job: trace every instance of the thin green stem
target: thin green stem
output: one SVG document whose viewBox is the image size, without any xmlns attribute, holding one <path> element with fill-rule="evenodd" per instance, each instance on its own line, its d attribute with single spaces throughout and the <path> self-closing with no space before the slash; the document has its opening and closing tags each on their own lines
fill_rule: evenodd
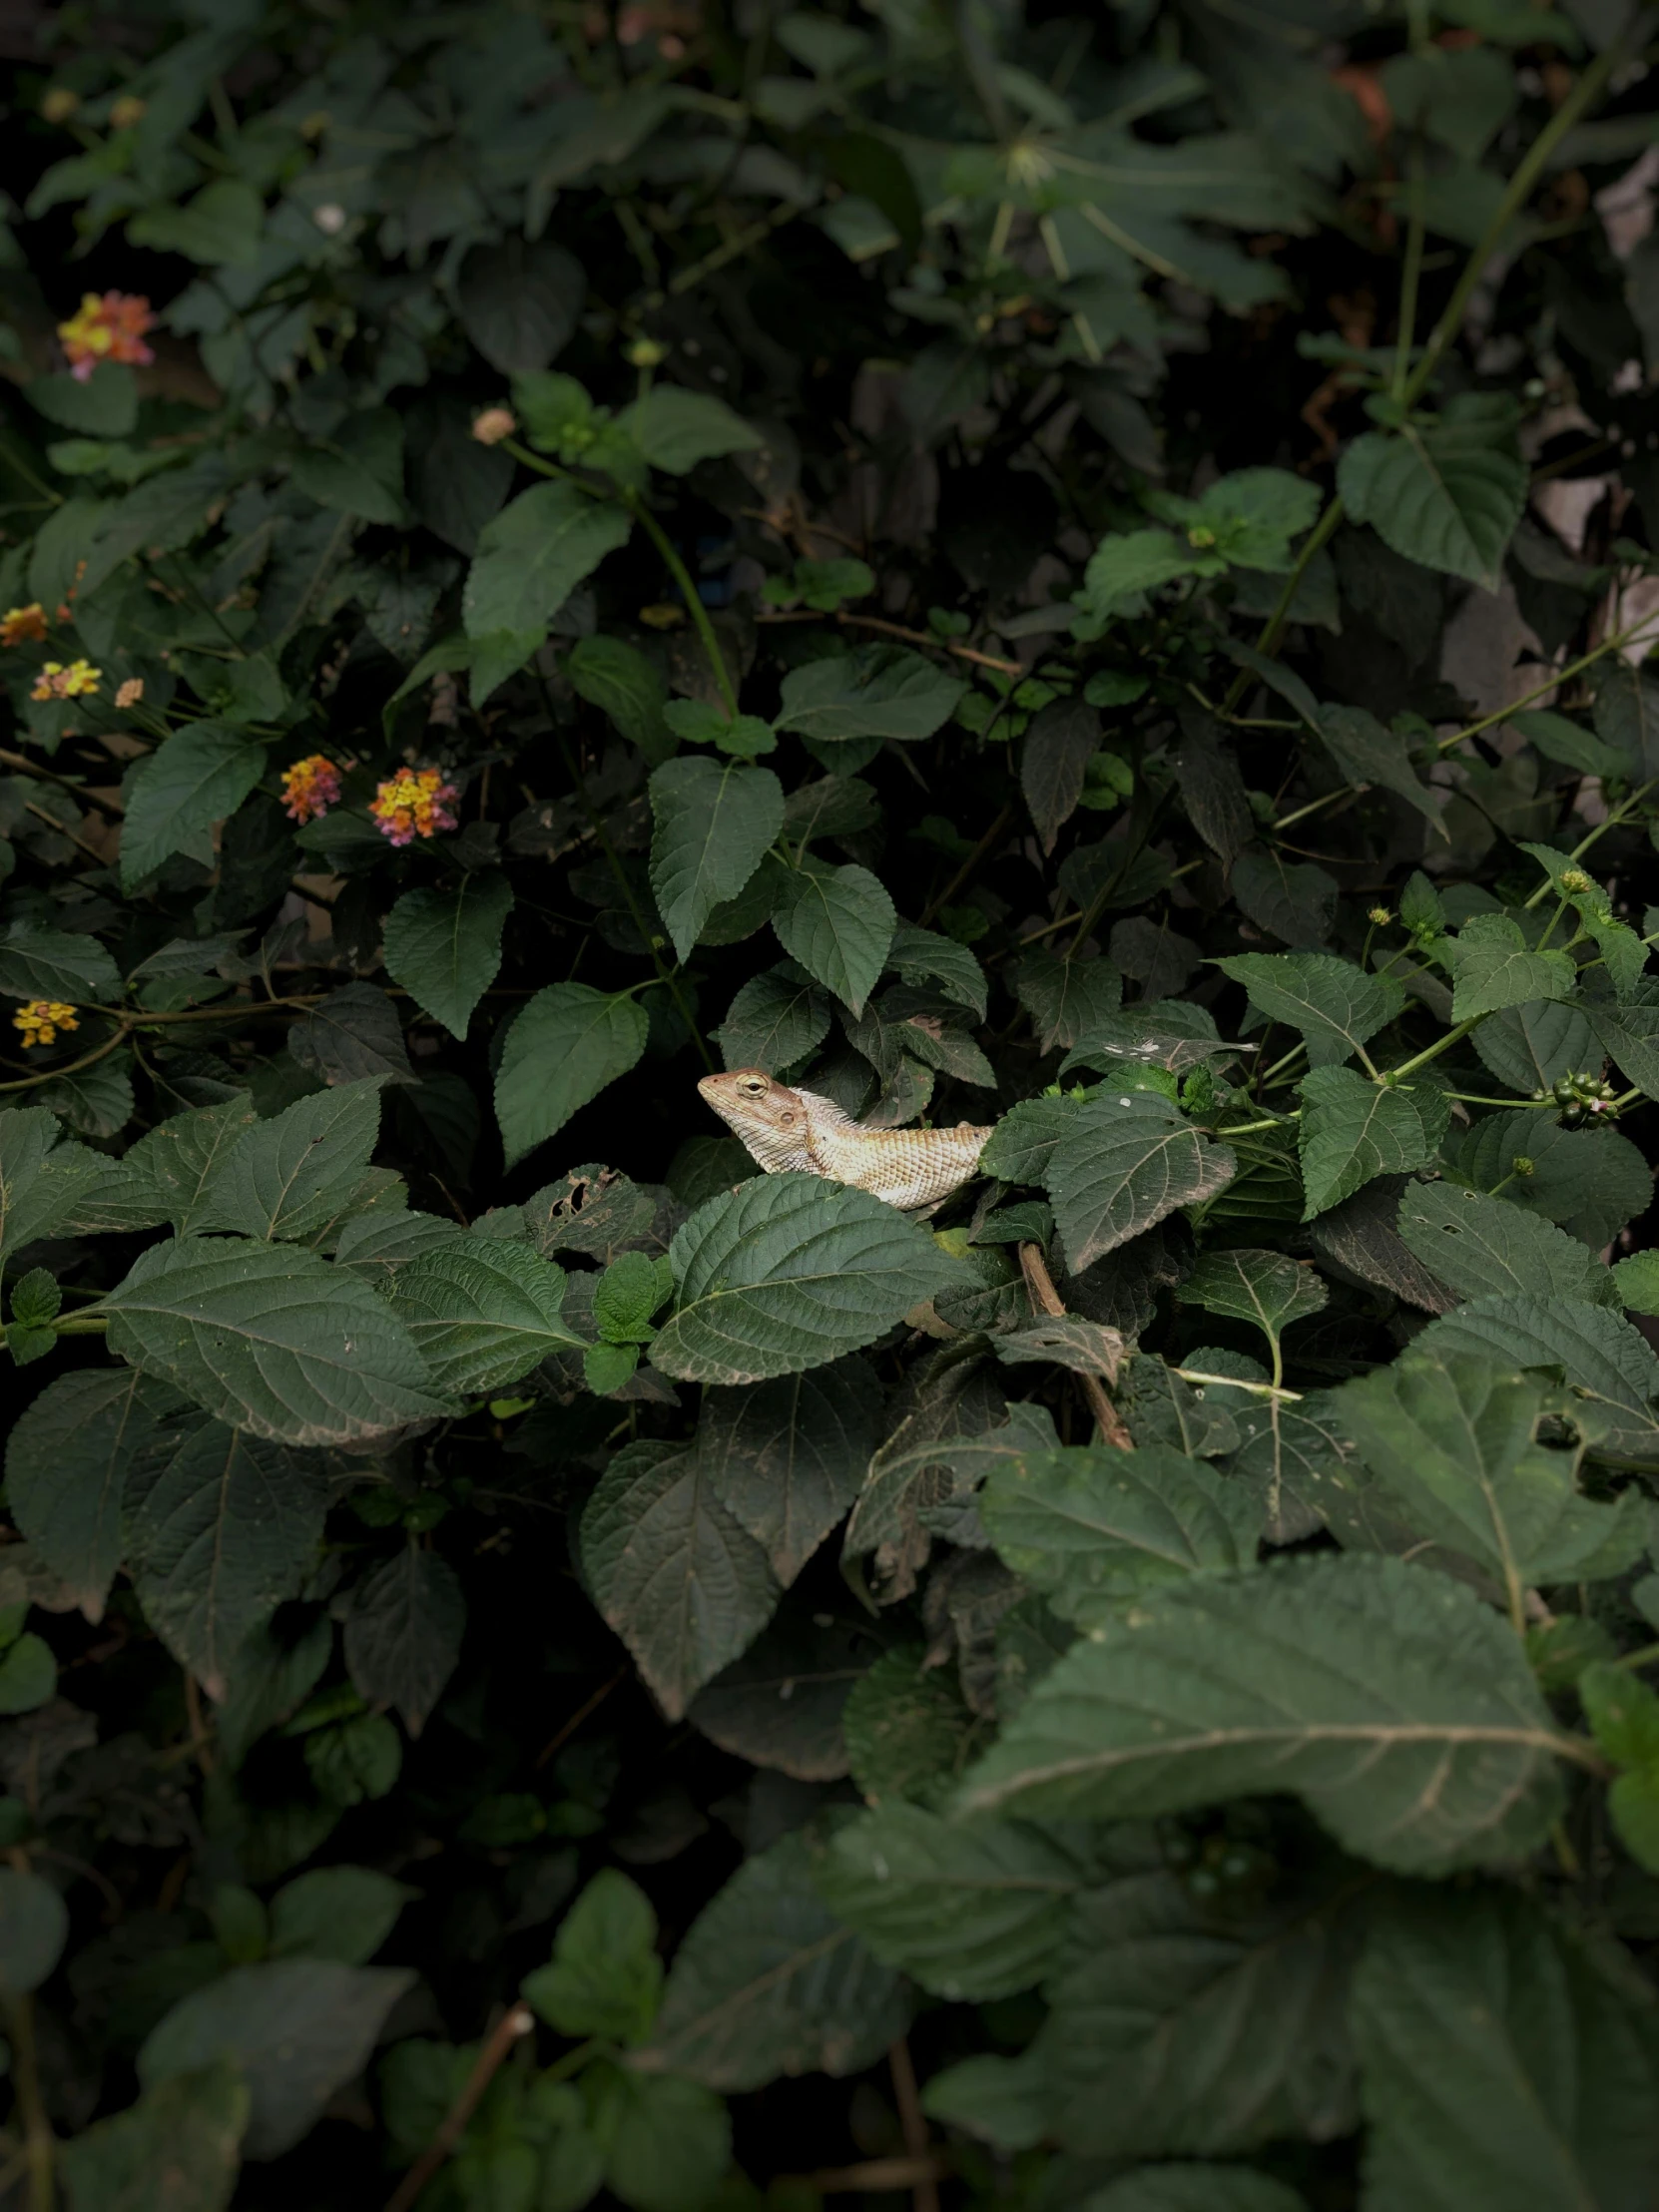
<svg viewBox="0 0 1659 2212">
<path fill-rule="evenodd" d="M 1308 536 L 1284 585 L 1274 609 L 1258 637 L 1255 650 L 1262 655 L 1271 655 L 1283 636 L 1301 581 L 1316 555 L 1329 540 L 1342 521 L 1345 511 L 1341 497 L 1334 497 Z M 1252 679 L 1252 671 L 1242 667 L 1235 676 L 1224 699 L 1224 707 L 1229 713 L 1235 709 Z"/>
<path fill-rule="evenodd" d="M 1378 1077 L 1394 1085 L 1405 1075 L 1426 1064 L 1457 1043 L 1486 1017 L 1482 1015 L 1474 1015 L 1456 1024 L 1434 1043 L 1404 1063 L 1385 1072 L 1385 1077 Z"/>
<path fill-rule="evenodd" d="M 1444 752 L 1493 726 L 1504 722 L 1536 700 L 1556 691 L 1611 653 L 1620 649 L 1659 619 L 1659 611 L 1654 611 L 1610 636 L 1569 666 L 1551 674 L 1548 679 L 1515 701 L 1436 742 L 1439 751 Z"/>
<path fill-rule="evenodd" d="M 679 553 L 645 501 L 633 490 L 623 491 L 623 502 L 647 531 L 684 598 L 699 635 L 727 709 L 729 719 L 735 722 L 740 713 L 737 694 L 709 614 Z"/>
<path fill-rule="evenodd" d="M 1398 395 L 1405 407 L 1413 404 L 1430 383 L 1439 360 L 1459 330 L 1470 299 L 1516 214 L 1522 209 L 1559 143 L 1601 97 L 1611 77 L 1624 61 L 1628 39 L 1643 11 L 1635 7 L 1620 34 L 1588 65 L 1517 167 L 1478 244 L 1474 248 L 1426 342 L 1423 354 Z"/>
<path fill-rule="evenodd" d="M 1402 401 L 1409 372 L 1423 252 L 1424 228 L 1422 205 L 1422 141 L 1420 131 L 1412 131 L 1407 170 L 1408 227 L 1401 276 L 1397 323 L 1397 340 L 1391 387 L 1393 398 Z"/>
</svg>

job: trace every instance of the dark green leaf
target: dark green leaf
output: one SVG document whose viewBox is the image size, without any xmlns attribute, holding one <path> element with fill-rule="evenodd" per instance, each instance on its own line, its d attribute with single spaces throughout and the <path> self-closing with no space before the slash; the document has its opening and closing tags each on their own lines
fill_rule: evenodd
<svg viewBox="0 0 1659 2212">
<path fill-rule="evenodd" d="M 540 989 L 512 1021 L 496 1075 L 495 1110 L 509 1167 L 558 1131 L 579 1109 L 637 1062 L 645 1048 L 648 1024 L 645 1014 L 630 997 L 612 996 L 582 984 L 566 982 Z"/>
<path fill-rule="evenodd" d="M 384 932 L 385 968 L 425 1012 L 437 1019 L 458 1039 L 464 1040 L 473 1010 L 499 970 L 503 927 L 514 903 L 511 885 L 502 874 L 483 871 L 465 876 L 451 891 L 425 885 L 403 893 L 386 917 Z"/>
</svg>

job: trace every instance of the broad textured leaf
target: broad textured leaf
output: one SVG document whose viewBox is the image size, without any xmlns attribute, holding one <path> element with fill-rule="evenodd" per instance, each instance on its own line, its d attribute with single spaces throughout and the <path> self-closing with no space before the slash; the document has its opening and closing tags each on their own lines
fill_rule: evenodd
<svg viewBox="0 0 1659 2212">
<path fill-rule="evenodd" d="M 990 1820 L 954 1821 L 915 1805 L 892 1801 L 834 1828 L 818 1854 L 817 1887 L 839 1919 L 857 1932 L 875 1955 L 949 2001 L 985 2002 L 1034 1986 L 1060 1962 L 1066 1947 L 1071 1905 L 1095 1876 L 1075 1844 L 1034 1825 Z"/>
<path fill-rule="evenodd" d="M 386 992 L 369 983 L 355 982 L 331 992 L 288 1030 L 287 1049 L 292 1058 L 332 1087 L 378 1077 L 409 1085 L 415 1081 L 396 1007 Z"/>
<path fill-rule="evenodd" d="M 1581 1242 L 1600 1249 L 1624 1227 L 1645 1215 L 1653 1200 L 1653 1177 L 1640 1151 L 1620 1133 L 1607 1127 L 1568 1129 L 1547 1113 L 1520 1110 L 1483 1116 L 1465 1136 L 1444 1148 L 1442 1170 L 1446 1179 L 1465 1184 L 1555 1221 Z"/>
<path fill-rule="evenodd" d="M 1651 1403 L 1659 1391 L 1659 1361 L 1641 1333 L 1619 1314 L 1602 1305 L 1516 1292 L 1488 1294 L 1471 1300 L 1436 1320 L 1414 1341 L 1418 1350 L 1438 1356 L 1465 1351 L 1512 1368 L 1559 1374 L 1597 1424 L 1598 1449 L 1647 1463 L 1659 1457 L 1659 1418 Z"/>
<path fill-rule="evenodd" d="M 433 1391 L 408 1334 L 371 1290 L 310 1252 L 252 1241 L 192 1237 L 150 1248 L 100 1304 L 109 1317 L 109 1348 L 145 1373 L 165 1380 L 221 1420 L 276 1442 L 358 1448 L 447 1411 L 447 1402 Z"/>
<path fill-rule="evenodd" d="M 1440 816 L 1440 805 L 1413 768 L 1406 739 L 1386 728 L 1364 707 L 1328 703 L 1318 709 L 1317 727 L 1322 740 L 1348 782 L 1357 787 L 1375 787 L 1390 791 L 1415 809 L 1443 838 L 1445 834 Z"/>
<path fill-rule="evenodd" d="M 832 1781 L 845 1777 L 849 1765 L 840 1722 L 849 1691 L 881 1650 L 879 1639 L 868 1620 L 849 1620 L 785 1604 L 763 1635 L 695 1699 L 689 1718 L 723 1750 L 803 1781 Z"/>
<path fill-rule="evenodd" d="M 346 1617 L 343 1641 L 346 1666 L 355 1687 L 368 1702 L 394 1705 L 411 1737 L 419 1736 L 457 1663 L 466 1621 L 466 1603 L 458 1577 L 442 1556 L 409 1543 L 356 1588 Z"/>
<path fill-rule="evenodd" d="M 970 949 L 945 937 L 900 921 L 895 928 L 888 955 L 888 965 L 907 985 L 933 984 L 951 1002 L 967 1007 L 983 1020 L 986 1011 L 988 990 L 984 972 Z"/>
<path fill-rule="evenodd" d="M 388 2010 L 416 1978 L 410 1970 L 345 1966 L 333 1960 L 291 1959 L 238 1966 L 180 2002 L 150 2034 L 138 2055 L 139 2074 L 146 2090 L 229 2059 L 241 2070 L 252 2100 L 244 2154 L 255 2161 L 276 2158 L 298 2142 L 318 2117 L 328 2097 L 363 2069 Z"/>
<path fill-rule="evenodd" d="M 280 1445 L 222 1424 L 197 1420 L 181 1428 L 171 1452 L 147 1452 L 126 1496 L 131 1562 L 144 1615 L 167 1646 L 216 1699 L 224 1695 L 228 1668 L 242 1643 L 301 1586 L 315 1559 L 327 1509 L 328 1491 L 324 1470 Z"/>
<path fill-rule="evenodd" d="M 603 1617 L 628 1646 L 643 1676 L 672 1720 L 680 1718 L 691 1698 L 754 1641 L 770 1618 L 781 1592 L 763 1549 L 720 1502 L 699 1453 L 649 1441 L 628 1446 L 614 1457 L 582 1514 L 580 1541 L 586 1578 Z"/>
<path fill-rule="evenodd" d="M 656 1953 L 658 1925 L 654 1909 L 639 1887 L 618 1869 L 604 1868 L 591 1880 L 559 1926 L 551 1962 L 527 1976 L 522 1988 L 536 2010 L 563 2035 L 603 2037 L 608 2041 L 632 2044 L 641 2041 L 655 2014 L 662 1987 L 662 1963 Z"/>
<path fill-rule="evenodd" d="M 1645 1509 L 1633 1490 L 1611 1504 L 1585 1498 L 1576 1485 L 1576 1453 L 1536 1443 L 1533 1435 L 1550 1396 L 1510 1367 L 1456 1353 L 1413 1349 L 1394 1362 L 1349 1382 L 1335 1394 L 1337 1410 L 1367 1466 L 1383 1483 L 1407 1524 L 1416 1532 L 1473 1558 L 1507 1590 L 1517 1611 L 1525 1588 L 1536 1583 L 1599 1579 L 1620 1573 L 1639 1556 L 1645 1541 Z"/>
<path fill-rule="evenodd" d="M 781 1583 L 792 1584 L 815 1549 L 855 1500 L 879 1436 L 882 1393 L 867 1363 L 854 1357 L 807 1376 L 791 1376 L 737 1389 L 707 1392 L 695 1444 L 717 1498 L 764 1548 Z"/>
<path fill-rule="evenodd" d="M 1086 766 L 1100 746 L 1102 724 L 1098 712 L 1080 698 L 1054 700 L 1034 717 L 1025 735 L 1020 771 L 1022 792 L 1045 853 L 1052 853 L 1060 828 L 1071 818 L 1083 791 Z"/>
<path fill-rule="evenodd" d="M 1050 2010 L 1033 2048 L 1055 2134 L 1072 2151 L 1117 2159 L 1185 2152 L 1188 2156 L 1246 2151 L 1277 2137 L 1323 2141 L 1349 2132 L 1355 2121 L 1354 2063 L 1344 2015 L 1346 1992 L 1367 1900 L 1360 1885 L 1316 1879 L 1299 1885 L 1295 1898 L 1219 1913 L 1191 1897 L 1179 1876 L 1158 1869 L 1115 1881 L 1078 1904 L 1066 1959 L 1044 1989 Z"/>
<path fill-rule="evenodd" d="M 752 2091 L 778 2078 L 818 2072 L 840 2078 L 874 2063 L 907 2026 L 910 2007 L 899 1975 L 877 1959 L 815 1887 L 813 1853 L 806 1837 L 797 1832 L 748 1860 L 695 1920 L 676 1955 L 652 2039 L 635 2061 L 641 2068 L 670 2070 L 725 2092 Z"/>
<path fill-rule="evenodd" d="M 1281 1253 L 1243 1248 L 1206 1253 L 1179 1287 L 1180 1302 L 1255 1325 L 1274 1343 L 1290 1324 L 1324 1309 L 1330 1295 L 1317 1273 Z"/>
<path fill-rule="evenodd" d="M 1452 1019 L 1458 1021 L 1541 1000 L 1564 999 L 1571 995 L 1576 973 L 1572 959 L 1562 951 L 1531 951 L 1519 925 L 1507 914 L 1475 914 L 1465 921 L 1456 937 L 1446 940 L 1445 949 L 1451 962 L 1453 978 Z"/>
<path fill-rule="evenodd" d="M 75 2212 L 227 2212 L 237 2185 L 242 2140 L 250 2116 L 251 2094 L 233 2060 L 222 2057 L 157 2083 L 127 2109 L 94 2123 L 77 2137 L 58 2146 L 57 2157 Z"/>
<path fill-rule="evenodd" d="M 1645 979 L 1637 984 L 1625 1002 L 1588 1001 L 1582 1011 L 1601 1047 L 1633 1085 L 1650 1097 L 1659 1097 L 1659 980 Z"/>
<path fill-rule="evenodd" d="M 1254 845 L 1239 853 L 1232 866 L 1232 892 L 1243 912 L 1262 929 L 1294 948 L 1317 948 L 1328 939 L 1335 919 L 1339 887 L 1327 870 L 1311 863 L 1294 860 L 1275 848 Z"/>
<path fill-rule="evenodd" d="M 511 884 L 498 872 L 481 871 L 463 876 L 453 890 L 424 885 L 402 893 L 386 917 L 384 928 L 385 969 L 425 1011 L 441 1022 L 458 1040 L 465 1038 L 471 1015 L 499 969 L 503 928 L 514 901 Z"/>
<path fill-rule="evenodd" d="M 509 1028 L 495 1079 L 495 1109 L 509 1168 L 559 1130 L 578 1110 L 636 1064 L 646 1047 L 648 1017 L 631 997 L 613 996 L 577 982 L 545 986 L 521 1009 Z"/>
<path fill-rule="evenodd" d="M 1016 995 L 1031 1016 L 1039 1047 L 1045 1053 L 1057 1046 L 1076 1047 L 1118 1011 L 1123 997 L 1123 976 L 1108 958 L 1072 959 L 1039 949 L 1023 955 L 1012 974 Z"/>
<path fill-rule="evenodd" d="M 715 396 L 660 383 L 621 416 L 619 426 L 629 434 L 652 465 L 674 475 L 686 474 L 701 461 L 738 451 L 751 450 L 763 444 L 762 435 Z"/>
<path fill-rule="evenodd" d="M 1402 988 L 1390 978 L 1370 974 L 1348 961 L 1329 954 L 1294 952 L 1282 954 L 1244 954 L 1221 959 L 1215 963 L 1233 980 L 1244 985 L 1254 1006 L 1271 1020 L 1295 1028 L 1306 1040 L 1311 1067 L 1339 1064 L 1360 1052 L 1369 1039 L 1397 1015 L 1406 1001 Z"/>
<path fill-rule="evenodd" d="M 1028 1584 L 1042 1593 L 1058 1616 L 1087 1630 L 1119 1613 L 1126 1601 L 1196 1574 L 1238 1572 L 1254 1563 L 1262 1509 L 1248 1488 L 1231 1484 L 1212 1466 L 1154 1443 L 1129 1452 L 1103 1449 L 1066 1449 L 1005 1457 L 993 1462 L 978 1498 L 979 1516 L 1000 1558 Z"/>
<path fill-rule="evenodd" d="M 527 374 L 545 368 L 575 333 L 586 290 L 586 275 L 578 259 L 546 238 L 529 243 L 511 236 L 498 243 L 473 246 L 460 266 L 455 299 L 466 334 L 493 367 L 507 375 Z"/>
<path fill-rule="evenodd" d="M 182 853 L 208 867 L 214 863 L 212 826 L 231 817 L 258 784 L 268 765 L 266 749 L 229 724 L 198 722 L 174 733 L 142 763 L 127 786 L 121 843 L 122 888 L 132 891 L 158 870 L 173 853 Z"/>
<path fill-rule="evenodd" d="M 1540 1844 L 1562 1802 L 1557 1764 L 1569 1745 L 1542 1703 L 1519 1645 L 1506 1625 L 1467 1589 L 1429 1570 L 1359 1556 L 1282 1561 L 1246 1579 L 1198 1578 L 1140 1601 L 1131 1619 L 1103 1625 L 1095 1640 L 1076 1646 L 1033 1691 L 995 1749 L 966 1778 L 962 1809 L 1110 1820 L 1158 1816 L 1240 1795 L 1292 1792 L 1352 1851 L 1401 1872 L 1432 1873 L 1514 1859 Z"/>
<path fill-rule="evenodd" d="M 1161 1093 L 1141 1092 L 1119 1095 L 1105 1092 L 1083 1105 L 1068 1121 L 1048 1163 L 1045 1179 L 1071 1274 L 1079 1274 L 1095 1260 L 1144 1232 L 1180 1207 L 1214 1196 L 1232 1180 L 1238 1162 L 1227 1145 L 1209 1143 Z"/>
<path fill-rule="evenodd" d="M 477 1234 L 447 1240 L 398 1271 L 390 1291 L 391 1310 L 404 1325 L 437 1388 L 468 1394 L 489 1393 L 521 1379 L 551 1353 L 583 1349 L 584 1341 L 561 1318 L 566 1288 L 564 1271 L 520 1242 Z"/>
<path fill-rule="evenodd" d="M 655 770 L 649 785 L 655 826 L 651 856 L 651 887 L 680 961 L 687 959 L 714 907 L 739 895 L 780 832 L 784 816 L 783 789 L 773 772 L 735 761 L 688 754 Z"/>
<path fill-rule="evenodd" d="M 866 868 L 850 863 L 831 871 L 791 870 L 773 916 L 773 927 L 786 952 L 858 1015 L 880 975 L 893 940 L 896 913 L 886 889 Z"/>
<path fill-rule="evenodd" d="M 916 1225 L 865 1192 L 793 1173 L 760 1178 L 704 1204 L 676 1234 L 671 1253 L 678 1287 L 676 1310 L 652 1346 L 653 1365 L 683 1380 L 736 1385 L 806 1372 L 873 1342 L 914 1307 L 943 1291 L 971 1285 L 967 1272 Z"/>
<path fill-rule="evenodd" d="M 1464 393 L 1451 399 L 1433 425 L 1409 425 L 1401 432 L 1368 432 L 1350 444 L 1338 468 L 1338 489 L 1352 518 L 1372 525 L 1387 545 L 1404 557 L 1494 591 L 1498 588 L 1504 553 L 1525 501 L 1528 471 L 1516 448 L 1514 404 L 1507 395 Z"/>
<path fill-rule="evenodd" d="M 654 765 L 667 758 L 677 744 L 663 717 L 668 691 L 655 665 L 644 654 L 621 639 L 597 634 L 580 639 L 565 659 L 565 672 L 580 697 L 603 710 L 626 739 L 639 747 Z"/>
<path fill-rule="evenodd" d="M 139 1181 L 134 1195 L 150 1202 L 156 1219 L 169 1222 L 180 1235 L 206 1227 L 216 1204 L 215 1180 L 242 1139 L 259 1125 L 254 1105 L 242 1097 L 173 1117 L 141 1138 L 125 1157 L 124 1165 Z"/>
<path fill-rule="evenodd" d="M 775 1075 L 806 1058 L 829 1034 L 832 1017 L 832 999 L 795 962 L 783 962 L 752 977 L 736 993 L 722 1025 L 709 1033 L 721 1046 L 727 1068 L 757 1067 Z"/>
<path fill-rule="evenodd" d="M 71 1223 L 107 1179 L 111 1163 L 79 1144 L 64 1142 L 57 1118 L 41 1106 L 0 1110 L 0 1261 L 9 1263 L 25 1245 Z M 140 1205 L 137 1227 L 159 1217 Z"/>
<path fill-rule="evenodd" d="M 95 936 L 58 931 L 34 921 L 15 920 L 0 935 L 0 995 L 23 999 L 39 997 L 82 1005 L 90 1001 L 109 1004 L 121 994 L 121 974 L 107 948 Z"/>
<path fill-rule="evenodd" d="M 1458 1895 L 1420 1889 L 1386 1901 L 1356 1974 L 1352 2017 L 1369 2131 L 1364 2163 L 1367 2212 L 1633 2212 L 1647 2200 L 1659 2161 L 1659 2077 L 1646 2010 L 1633 2004 L 1622 1983 L 1572 1933 L 1517 1890 L 1494 1888 Z"/>
<path fill-rule="evenodd" d="M 131 1369 L 105 1368 L 56 1377 L 13 1424 L 6 1448 L 6 1500 L 16 1525 L 93 1621 L 100 1619 L 122 1555 L 122 1511 L 129 1473 L 160 1436 L 162 1418 L 185 1403 L 172 1388 Z"/>
<path fill-rule="evenodd" d="M 782 688 L 783 706 L 776 727 L 799 733 L 816 745 L 876 737 L 909 743 L 931 737 L 948 719 L 967 686 L 915 652 L 883 647 L 852 655 L 809 662 L 786 675 Z"/>
<path fill-rule="evenodd" d="M 618 502 L 591 496 L 569 481 L 541 483 L 524 492 L 483 526 L 464 588 L 462 610 L 467 638 L 478 640 L 499 632 L 522 634 L 544 631 L 559 607 L 607 554 L 625 544 L 632 531 L 632 517 Z"/>
<path fill-rule="evenodd" d="M 381 1873 L 363 1867 L 339 1865 L 313 1869 L 286 1883 L 271 1902 L 270 1952 L 276 1957 L 295 1955 L 332 1958 L 349 1965 L 366 1963 L 390 1934 L 405 1905 L 415 1900 L 419 1893 Z"/>
<path fill-rule="evenodd" d="M 223 1230 L 266 1240 L 314 1241 L 336 1224 L 359 1188 L 378 1134 L 381 1108 L 380 1080 L 371 1078 L 298 1100 L 272 1121 L 256 1123 L 218 1163 L 193 1213 L 192 1228 L 198 1231 Z"/>
<path fill-rule="evenodd" d="M 1586 1068 L 1596 1050 L 1595 1035 L 1586 1011 L 1578 1004 L 1545 1000 L 1502 1009 L 1480 1022 L 1469 1040 L 1482 1063 L 1500 1083 L 1524 1096 L 1549 1088 L 1560 1076 Z M 1617 1019 L 1625 1010 L 1608 1008 L 1608 1013 Z M 1654 1063 L 1655 1080 L 1659 1082 L 1659 1060 Z"/>
<path fill-rule="evenodd" d="M 9 1865 L 0 1869 L 0 1995 L 12 2002 L 34 1990 L 52 1973 L 62 1954 L 69 1932 L 69 1915 L 61 1893 L 41 1875 L 26 1867 Z"/>
<path fill-rule="evenodd" d="M 1400 1198 L 1397 1216 L 1398 1235 L 1434 1276 L 1467 1299 L 1493 1293 L 1516 1292 L 1583 1301 L 1618 1308 L 1619 1298 L 1612 1271 L 1581 1243 L 1552 1224 L 1504 1198 L 1491 1197 L 1444 1183 L 1411 1183 Z"/>
<path fill-rule="evenodd" d="M 1441 1095 L 1425 1086 L 1423 1092 L 1378 1085 L 1349 1067 L 1313 1067 L 1301 1084 L 1302 1116 L 1297 1136 L 1306 1201 L 1303 1219 L 1310 1220 L 1336 1206 L 1378 1176 L 1400 1174 L 1431 1164 L 1447 1114 Z"/>
</svg>

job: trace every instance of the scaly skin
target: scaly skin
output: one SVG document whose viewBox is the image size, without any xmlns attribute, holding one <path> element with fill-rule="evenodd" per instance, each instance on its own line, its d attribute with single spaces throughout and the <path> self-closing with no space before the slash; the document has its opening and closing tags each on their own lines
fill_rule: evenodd
<svg viewBox="0 0 1659 2212">
<path fill-rule="evenodd" d="M 926 1130 L 871 1130 L 860 1127 L 830 1100 L 813 1092 L 786 1087 L 759 1069 L 743 1069 L 701 1079 L 699 1092 L 733 1130 L 766 1173 L 803 1172 L 831 1179 L 866 1192 L 899 1209 L 913 1210 L 937 1204 L 972 1178 L 991 1128 L 966 1125 Z"/>
</svg>

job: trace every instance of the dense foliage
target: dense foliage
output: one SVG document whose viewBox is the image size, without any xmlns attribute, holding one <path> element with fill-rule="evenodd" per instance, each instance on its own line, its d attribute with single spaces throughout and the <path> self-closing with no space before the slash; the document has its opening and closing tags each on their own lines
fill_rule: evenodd
<svg viewBox="0 0 1659 2212">
<path fill-rule="evenodd" d="M 94 37 L 71 7 L 11 88 L 0 299 L 1 1235 L 12 1389 L 0 1577 L 0 1986 L 14 2103 L 0 2146 L 0 2202 L 76 2212 L 408 2211 L 802 2212 L 844 2187 L 926 2212 L 1638 2212 L 1659 2169 L 1659 1362 L 1651 1163 L 1659 1154 L 1659 687 L 1640 662 L 1659 604 L 1659 260 L 1651 19 L 1615 0 L 1120 0 L 1120 4 L 524 0 L 132 0 Z M 921 1220 L 813 1174 L 761 1177 L 695 1087 L 716 1068 L 759 1067 L 876 1127 L 990 1125 L 979 1177 Z"/>
</svg>

